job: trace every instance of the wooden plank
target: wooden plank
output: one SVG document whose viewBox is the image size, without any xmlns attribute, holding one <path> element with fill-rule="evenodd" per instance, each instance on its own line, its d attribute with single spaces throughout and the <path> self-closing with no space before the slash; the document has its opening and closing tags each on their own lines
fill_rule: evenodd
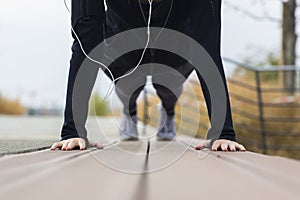
<svg viewBox="0 0 300 200">
<path fill-rule="evenodd" d="M 299 184 L 299 174 L 300 162 L 288 159 L 266 156 L 249 152 L 209 152 L 206 157 L 199 157 L 199 151 L 194 151 L 190 148 L 172 164 L 151 173 L 132 174 L 123 172 L 99 161 L 102 159 L 112 165 L 116 165 L 124 169 L 148 170 L 173 159 L 182 149 L 186 149 L 180 141 L 175 141 L 171 143 L 152 141 L 149 156 L 145 153 L 147 149 L 147 141 L 138 141 L 136 142 L 124 142 L 112 147 L 102 150 L 64 152 L 60 151 L 52 152 L 48 150 L 30 154 L 10 156 L 0 159 L 1 168 L 0 175 L 0 199 L 10 200 L 25 199 L 54 199 L 58 198 L 83 199 L 90 198 L 116 200 L 144 200 L 171 199 L 175 200 L 208 198 L 213 199 L 284 199 L 297 199 L 300 195 L 298 188 Z M 119 152 L 131 152 L 127 155 Z M 5 186 L 4 179 L 9 180 Z"/>
</svg>

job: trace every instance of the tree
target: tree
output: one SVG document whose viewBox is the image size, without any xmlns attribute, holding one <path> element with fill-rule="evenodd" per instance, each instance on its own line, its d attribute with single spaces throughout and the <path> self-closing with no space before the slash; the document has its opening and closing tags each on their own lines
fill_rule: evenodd
<svg viewBox="0 0 300 200">
<path fill-rule="evenodd" d="M 293 67 L 296 63 L 296 43 L 297 39 L 296 28 L 296 14 L 295 16 L 297 6 L 296 1 L 297 0 L 290 0 L 283 2 L 282 19 L 282 39 L 281 60 L 281 64 L 284 65 L 293 65 Z M 285 71 L 287 72 L 283 72 L 282 79 L 283 77 L 283 87 L 287 89 L 292 93 L 294 93 L 295 89 L 296 81 L 296 75 L 295 71 Z"/>
<path fill-rule="evenodd" d="M 225 3 L 234 10 L 239 12 L 258 21 L 267 20 L 271 22 L 277 23 L 281 23 L 282 27 L 281 55 L 281 65 L 285 66 L 290 65 L 295 66 L 296 62 L 296 44 L 297 40 L 296 27 L 297 19 L 296 14 L 297 6 L 297 0 L 279 0 L 282 4 L 282 19 L 278 19 L 271 17 L 265 8 L 264 15 L 258 15 L 252 12 L 247 9 L 243 9 L 226 1 Z M 282 73 L 282 81 L 283 87 L 293 93 L 295 92 L 296 82 L 296 71 L 286 71 Z M 262 7 L 266 7 L 265 6 L 265 2 L 272 0 L 260 0 Z"/>
</svg>

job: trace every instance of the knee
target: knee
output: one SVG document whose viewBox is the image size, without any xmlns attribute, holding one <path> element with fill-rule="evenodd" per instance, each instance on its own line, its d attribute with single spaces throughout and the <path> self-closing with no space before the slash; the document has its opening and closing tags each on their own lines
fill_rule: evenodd
<svg viewBox="0 0 300 200">
<path fill-rule="evenodd" d="M 117 81 L 115 87 L 116 91 L 120 98 L 122 96 L 128 98 L 137 98 L 141 92 L 144 88 L 146 83 L 146 77 L 142 77 L 134 79 L 133 79 L 129 77 L 126 77 Z"/>
<path fill-rule="evenodd" d="M 154 88 L 155 88 L 158 95 L 161 99 L 171 99 L 175 98 L 177 99 L 181 94 L 183 90 L 183 86 L 181 84 L 179 85 L 174 86 L 170 88 L 163 86 L 159 84 L 153 84 Z"/>
</svg>

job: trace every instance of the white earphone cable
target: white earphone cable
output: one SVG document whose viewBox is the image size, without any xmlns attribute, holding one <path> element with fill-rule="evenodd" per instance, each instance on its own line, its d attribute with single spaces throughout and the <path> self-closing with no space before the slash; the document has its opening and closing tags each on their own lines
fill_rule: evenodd
<svg viewBox="0 0 300 200">
<path fill-rule="evenodd" d="M 118 80 L 119 80 L 128 76 L 135 72 L 136 70 L 139 66 L 144 58 L 144 56 L 149 45 L 151 37 L 151 33 L 150 29 L 152 14 L 152 6 L 153 0 L 148 0 L 149 4 L 149 14 L 147 24 L 147 40 L 145 48 L 144 48 L 141 56 L 136 66 L 129 72 L 128 73 L 121 76 L 113 80 L 110 84 L 109 88 L 113 88 L 107 91 L 109 92 L 105 95 L 104 99 L 105 99 L 109 96 L 110 96 L 113 91 L 115 85 L 111 85 L 113 84 Z"/>
<path fill-rule="evenodd" d="M 114 77 L 112 73 L 108 67 L 104 64 L 99 61 L 96 60 L 92 58 L 88 55 L 84 49 L 83 45 L 82 45 L 81 41 L 78 36 L 72 25 L 71 24 L 71 28 L 72 32 L 74 35 L 80 46 L 81 50 L 86 57 L 93 62 L 102 66 L 107 70 L 109 71 L 110 75 L 114 81 Z M 64 1 L 65 6 L 67 10 L 71 15 L 71 12 L 66 2 L 66 0 L 64 0 Z"/>
<path fill-rule="evenodd" d="M 112 79 L 112 81 L 110 84 L 109 89 L 106 94 L 104 98 L 104 100 L 111 94 L 115 86 L 114 84 L 112 88 L 111 85 L 115 83 L 116 81 L 126 77 L 132 74 L 138 68 L 142 61 L 144 57 L 146 51 L 149 45 L 151 36 L 150 29 L 152 14 L 152 6 L 153 0 L 148 0 L 149 4 L 149 14 L 147 26 L 147 40 L 146 44 L 139 61 L 135 67 L 129 72 L 115 79 L 110 69 L 104 64 L 103 63 L 92 58 L 86 53 L 80 39 L 77 34 L 72 25 L 71 26 L 72 33 L 73 33 L 75 37 L 78 42 L 83 53 L 86 57 L 87 58 L 91 61 L 104 67 L 109 73 Z M 67 10 L 71 15 L 71 12 L 66 2 L 66 0 L 64 0 L 64 1 L 65 6 Z"/>
<path fill-rule="evenodd" d="M 130 71 L 129 73 L 119 77 L 116 79 L 114 80 L 116 81 L 125 77 L 133 73 L 138 67 L 141 63 L 144 57 L 146 51 L 149 45 L 151 36 L 150 29 L 152 14 L 152 4 L 153 0 L 148 0 L 149 4 L 149 15 L 147 25 L 147 40 L 146 45 L 143 51 L 140 59 L 138 63 L 135 67 L 135 68 Z"/>
</svg>

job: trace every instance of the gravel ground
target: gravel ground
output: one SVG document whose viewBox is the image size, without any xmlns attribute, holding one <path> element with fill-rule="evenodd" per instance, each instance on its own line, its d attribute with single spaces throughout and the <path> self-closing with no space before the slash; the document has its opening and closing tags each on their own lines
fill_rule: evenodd
<svg viewBox="0 0 300 200">
<path fill-rule="evenodd" d="M 59 139 L 59 132 L 61 125 L 62 121 L 62 117 L 38 117 L 16 116 L 8 116 L 2 115 L 0 118 L 0 155 L 7 154 L 21 153 L 33 151 L 41 149 L 48 147 L 55 141 Z"/>
<path fill-rule="evenodd" d="M 23 153 L 35 151 L 45 149 L 50 147 L 56 140 L 35 140 L 17 139 L 1 139 L 0 144 L 0 155 L 10 154 Z"/>
<path fill-rule="evenodd" d="M 54 142 L 60 140 L 60 132 L 63 120 L 63 117 L 39 117 L 17 116 L 10 116 L 0 115 L 0 155 L 6 154 L 10 154 L 27 152 L 34 151 L 42 149 L 47 148 Z M 98 133 L 102 133 L 105 129 L 105 136 L 110 137 L 117 137 L 118 133 L 118 119 L 114 120 L 113 118 L 90 118 L 87 124 L 87 128 L 89 132 L 89 138 L 92 140 L 98 140 L 103 141 L 103 136 Z"/>
</svg>

